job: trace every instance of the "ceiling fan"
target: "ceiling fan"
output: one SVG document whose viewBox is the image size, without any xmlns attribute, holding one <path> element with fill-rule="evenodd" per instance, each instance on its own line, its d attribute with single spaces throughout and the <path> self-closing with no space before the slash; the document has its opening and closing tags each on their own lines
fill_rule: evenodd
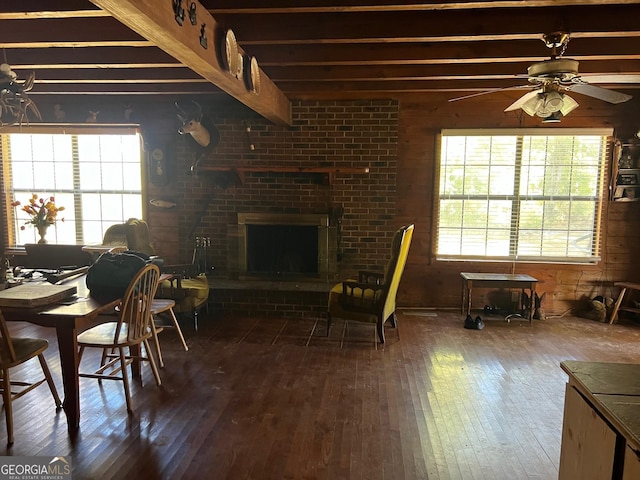
<svg viewBox="0 0 640 480">
<path fill-rule="evenodd" d="M 628 101 L 632 96 L 597 86 L 591 84 L 581 77 L 578 71 L 579 61 L 562 57 L 567 46 L 569 39 L 569 34 L 565 32 L 556 32 L 543 35 L 543 40 L 547 47 L 551 49 L 551 58 L 531 65 L 527 70 L 527 77 L 530 84 L 521 87 L 534 89 L 527 93 L 506 108 L 505 112 L 521 109 L 531 116 L 538 116 L 543 118 L 543 122 L 559 122 L 561 118 L 578 107 L 578 103 L 563 91 L 569 91 L 588 96 L 614 104 Z M 588 77 L 592 82 L 596 81 L 611 83 L 616 83 L 617 76 L 613 75 Z M 479 94 L 449 99 L 453 101 L 475 96 Z"/>
</svg>

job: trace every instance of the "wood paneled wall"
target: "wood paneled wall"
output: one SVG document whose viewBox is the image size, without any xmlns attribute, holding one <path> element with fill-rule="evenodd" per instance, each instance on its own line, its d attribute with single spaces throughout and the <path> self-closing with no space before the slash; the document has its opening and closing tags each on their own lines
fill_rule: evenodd
<svg viewBox="0 0 640 480">
<path fill-rule="evenodd" d="M 640 203 L 605 202 L 603 220 L 602 261 L 596 265 L 575 265 L 500 263 L 437 262 L 433 257 L 434 211 L 434 183 L 437 134 L 443 128 L 549 127 L 537 119 L 518 112 L 503 113 L 503 109 L 518 96 L 504 92 L 453 103 L 431 97 L 427 99 L 415 97 L 400 102 L 398 166 L 398 198 L 397 219 L 400 223 L 415 219 L 416 226 L 414 240 L 400 294 L 400 305 L 451 307 L 460 305 L 461 280 L 459 275 L 460 271 L 508 273 L 526 273 L 540 279 L 539 292 L 546 292 L 545 307 L 547 313 L 561 314 L 570 309 L 578 310 L 585 307 L 585 299 L 596 295 L 617 296 L 617 290 L 612 287 L 614 280 L 640 281 L 640 259 L 634 254 L 640 238 Z M 574 127 L 612 127 L 619 138 L 628 139 L 640 126 L 640 99 L 636 97 L 630 103 L 614 106 L 581 97 L 577 99 L 582 105 L 553 128 Z M 474 304 L 490 304 L 494 291 L 478 291 Z"/>
</svg>

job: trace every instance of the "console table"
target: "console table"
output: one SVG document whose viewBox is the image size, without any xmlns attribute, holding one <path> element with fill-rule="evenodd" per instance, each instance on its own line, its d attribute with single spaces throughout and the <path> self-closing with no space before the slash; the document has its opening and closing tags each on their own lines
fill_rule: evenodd
<svg viewBox="0 0 640 480">
<path fill-rule="evenodd" d="M 529 322 L 532 322 L 534 310 L 533 305 L 533 300 L 538 279 L 525 274 L 509 274 L 479 273 L 461 272 L 462 282 L 462 305 L 461 310 L 463 314 L 470 315 L 472 299 L 472 291 L 473 287 L 480 288 L 512 288 L 529 289 L 531 302 L 529 310 Z"/>
</svg>

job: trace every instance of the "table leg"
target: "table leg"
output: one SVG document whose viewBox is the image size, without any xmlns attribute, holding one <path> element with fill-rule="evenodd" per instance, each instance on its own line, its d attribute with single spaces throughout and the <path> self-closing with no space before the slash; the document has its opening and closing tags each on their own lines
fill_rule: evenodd
<svg viewBox="0 0 640 480">
<path fill-rule="evenodd" d="M 466 306 L 467 310 L 466 314 L 467 316 L 471 314 L 472 296 L 472 281 L 467 281 L 467 285 L 466 289 L 467 293 L 467 304 Z"/>
<path fill-rule="evenodd" d="M 535 298 L 536 284 L 537 283 L 533 282 L 530 285 L 530 295 L 529 316 L 529 322 L 531 326 L 533 318 L 535 307 Z"/>
<path fill-rule="evenodd" d="M 132 378 L 141 378 L 141 363 L 140 359 L 141 353 L 141 348 L 140 344 L 136 344 L 138 345 L 133 345 L 129 347 L 130 354 L 133 358 L 133 361 L 131 365 Z M 149 357 L 152 353 L 150 352 L 146 352 Z"/>
<path fill-rule="evenodd" d="M 79 387 L 78 366 L 78 355 L 77 334 L 75 329 L 61 325 L 56 327 L 57 336 L 61 366 L 63 383 L 64 394 L 63 407 L 67 416 L 68 430 L 73 432 L 79 428 L 80 412 Z"/>
</svg>

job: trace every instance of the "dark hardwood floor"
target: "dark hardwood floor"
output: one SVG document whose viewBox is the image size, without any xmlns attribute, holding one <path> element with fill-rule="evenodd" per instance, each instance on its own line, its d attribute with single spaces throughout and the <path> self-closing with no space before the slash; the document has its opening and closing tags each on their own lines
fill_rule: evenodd
<svg viewBox="0 0 640 480">
<path fill-rule="evenodd" d="M 6 449 L 6 429 L 0 425 L 1 455 L 68 456 L 72 463 L 74 480 L 85 479 L 384 479 L 472 480 L 557 479 L 566 377 L 558 365 L 563 360 L 640 362 L 640 324 L 627 320 L 613 326 L 570 316 L 526 323 L 506 323 L 498 317 L 487 318 L 484 331 L 464 330 L 459 311 L 399 311 L 397 331 L 387 327 L 387 344 L 376 347 L 374 326 L 336 323 L 329 338 L 323 337 L 325 321 L 210 317 L 201 319 L 198 333 L 187 320 L 182 323 L 191 350 L 184 352 L 176 335 L 171 330 L 160 334 L 166 366 L 161 372 L 164 384 L 157 388 L 147 365 L 144 370 L 143 383 L 133 386 L 134 413 L 128 417 L 121 383 L 81 379 L 81 429 L 74 439 L 68 435 L 63 411 L 57 412 L 45 385 L 15 402 L 15 445 Z M 62 388 L 54 332 L 28 324 L 12 323 L 14 335 L 42 335 L 52 342 L 46 353 L 57 384 Z M 86 357 L 83 362 L 96 362 L 98 357 Z"/>
</svg>

